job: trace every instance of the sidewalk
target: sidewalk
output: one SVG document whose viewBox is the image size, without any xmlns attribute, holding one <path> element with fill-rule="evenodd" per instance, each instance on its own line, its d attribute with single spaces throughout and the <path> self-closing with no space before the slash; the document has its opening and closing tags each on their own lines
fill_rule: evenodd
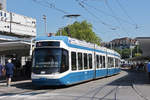
<svg viewBox="0 0 150 100">
<path fill-rule="evenodd" d="M 17 84 L 21 84 L 29 82 L 32 82 L 32 80 L 23 80 L 21 81 L 12 81 L 11 84 L 12 86 Z M 0 82 L 0 86 L 2 86 L 6 85 L 6 80 L 1 80 Z"/>
<path fill-rule="evenodd" d="M 27 82 L 31 82 L 31 79 L 23 77 L 13 77 L 12 80 L 11 85 L 19 84 L 23 83 L 22 84 Z M 2 86 L 6 85 L 6 77 L 0 77 L 0 86 Z"/>
</svg>

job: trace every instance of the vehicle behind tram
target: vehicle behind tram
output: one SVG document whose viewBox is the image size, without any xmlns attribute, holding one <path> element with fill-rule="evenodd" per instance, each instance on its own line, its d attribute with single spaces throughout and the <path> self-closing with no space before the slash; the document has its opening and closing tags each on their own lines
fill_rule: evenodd
<svg viewBox="0 0 150 100">
<path fill-rule="evenodd" d="M 40 85 L 49 85 L 53 86 L 64 85 L 69 85 L 90 80 L 112 75 L 117 74 L 120 72 L 120 55 L 116 52 L 114 50 L 106 49 L 108 48 L 98 46 L 94 44 L 89 43 L 65 36 L 54 36 L 50 37 L 37 37 L 35 40 L 35 45 L 32 57 L 32 74 L 31 76 L 33 84 Z"/>
</svg>

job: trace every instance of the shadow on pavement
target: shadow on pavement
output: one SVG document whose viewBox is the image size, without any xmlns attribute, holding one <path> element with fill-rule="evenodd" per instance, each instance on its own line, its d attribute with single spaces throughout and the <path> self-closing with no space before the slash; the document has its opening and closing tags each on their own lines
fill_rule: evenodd
<svg viewBox="0 0 150 100">
<path fill-rule="evenodd" d="M 139 71 L 128 69 L 123 69 L 123 71 L 125 71 L 129 74 L 116 80 L 109 84 L 107 85 L 116 85 L 127 86 L 131 86 L 132 84 L 139 85 L 150 85 L 150 79 L 148 77 L 147 73 L 143 71 Z"/>
<path fill-rule="evenodd" d="M 38 86 L 31 83 L 33 82 L 22 82 L 24 83 L 19 83 L 12 85 L 14 87 L 23 89 L 34 90 L 52 90 L 65 88 L 68 86 Z"/>
</svg>

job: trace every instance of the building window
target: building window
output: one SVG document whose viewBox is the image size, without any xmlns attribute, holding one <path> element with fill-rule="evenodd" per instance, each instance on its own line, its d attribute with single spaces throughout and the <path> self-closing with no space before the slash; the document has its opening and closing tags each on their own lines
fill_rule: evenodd
<svg viewBox="0 0 150 100">
<path fill-rule="evenodd" d="M 77 70 L 76 61 L 76 52 L 71 52 L 71 62 L 72 70 Z"/>
<path fill-rule="evenodd" d="M 6 13 L 4 13 L 4 17 L 6 17 Z"/>
<path fill-rule="evenodd" d="M 4 13 L 0 12 L 0 16 L 3 16 L 3 14 Z"/>
</svg>

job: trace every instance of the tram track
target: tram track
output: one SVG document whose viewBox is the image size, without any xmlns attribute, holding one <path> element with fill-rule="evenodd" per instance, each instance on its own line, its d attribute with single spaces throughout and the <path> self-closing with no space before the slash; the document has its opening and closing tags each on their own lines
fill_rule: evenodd
<svg viewBox="0 0 150 100">
<path fill-rule="evenodd" d="M 129 89 L 129 91 L 135 92 L 134 95 L 135 96 L 140 100 L 150 100 L 150 99 L 149 99 L 140 92 L 141 91 L 137 89 L 135 85 L 133 80 L 131 79 L 132 80 L 127 80 L 121 79 L 123 80 L 116 81 L 118 82 L 113 89 L 111 88 L 112 89 L 108 88 L 111 87 L 111 84 L 108 84 L 100 86 L 99 87 L 89 91 L 84 94 L 80 96 L 77 96 L 77 98 L 73 100 L 79 100 L 85 98 L 89 98 L 91 100 L 96 100 L 94 99 L 102 100 L 106 100 L 104 99 L 109 98 L 110 94 L 112 96 L 113 94 L 113 99 L 111 100 L 119 100 L 119 96 L 118 92 L 119 93 L 118 91 L 122 89 L 123 89 L 125 88 L 121 88 L 125 85 L 126 83 L 126 85 Z M 98 94 L 100 94 L 100 92 L 102 96 L 103 95 L 102 97 L 97 97 Z M 92 94 L 90 93 L 93 93 L 92 96 L 89 97 L 88 95 Z M 107 92 L 104 91 L 108 90 L 107 91 Z"/>
<path fill-rule="evenodd" d="M 142 94 L 143 93 L 139 91 L 133 83 L 132 84 L 131 88 L 132 86 L 132 88 L 138 96 L 139 96 L 144 100 L 150 100 L 150 99 L 149 99 L 145 96 Z"/>
<path fill-rule="evenodd" d="M 105 95 L 100 98 L 96 97 L 96 95 L 105 90 L 107 90 L 105 88 L 109 87 L 107 83 L 106 85 L 101 86 L 97 88 L 87 92 L 88 93 L 82 94 L 84 95 L 79 96 L 75 99 L 73 100 L 79 100 L 83 98 L 88 98 L 86 97 L 90 94 L 93 93 L 95 93 L 90 97 L 87 97 L 90 98 L 90 99 L 91 100 L 97 99 L 101 100 L 106 99 L 104 98 L 111 94 L 114 93 L 114 99 L 112 100 L 117 100 L 117 92 L 120 85 L 116 86 L 114 86 L 116 87 L 112 89 L 108 89 L 110 90 L 106 93 L 102 95 Z"/>
</svg>

